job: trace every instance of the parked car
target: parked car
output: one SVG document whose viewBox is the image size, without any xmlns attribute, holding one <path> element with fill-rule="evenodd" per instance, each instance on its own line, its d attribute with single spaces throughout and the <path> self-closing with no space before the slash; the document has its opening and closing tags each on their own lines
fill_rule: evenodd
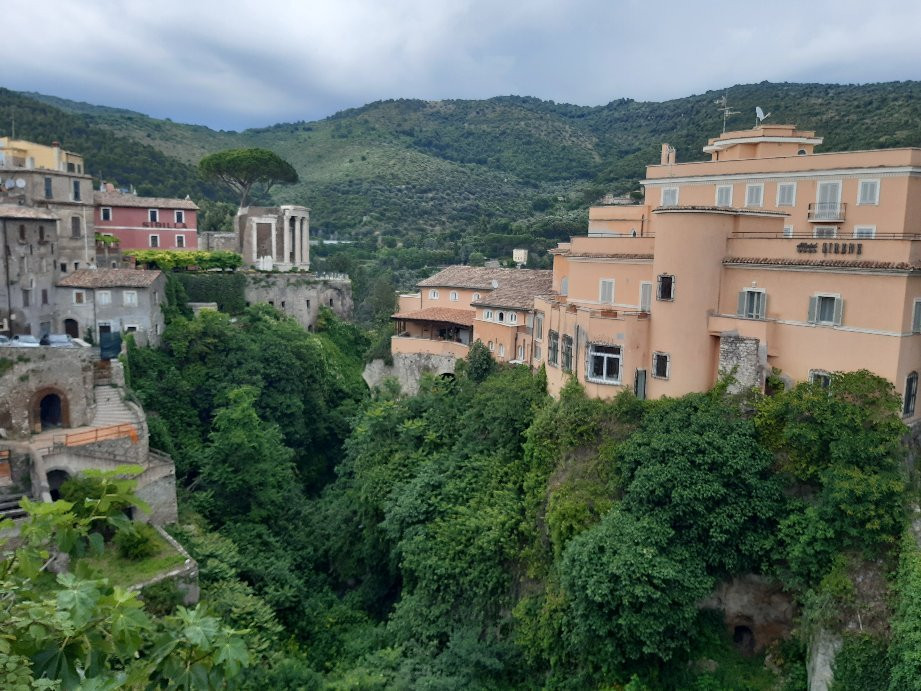
<svg viewBox="0 0 921 691">
<path fill-rule="evenodd" d="M 74 345 L 70 336 L 66 334 L 49 334 L 47 337 L 47 345 L 57 348 L 66 347 L 73 347 Z"/>
<path fill-rule="evenodd" d="M 0 346 L 9 345 L 10 341 L 9 337 L 2 335 L 0 335 Z"/>
<path fill-rule="evenodd" d="M 15 335 L 12 339 L 11 345 L 18 347 L 39 347 L 40 345 L 39 341 L 36 337 L 29 335 Z"/>
</svg>

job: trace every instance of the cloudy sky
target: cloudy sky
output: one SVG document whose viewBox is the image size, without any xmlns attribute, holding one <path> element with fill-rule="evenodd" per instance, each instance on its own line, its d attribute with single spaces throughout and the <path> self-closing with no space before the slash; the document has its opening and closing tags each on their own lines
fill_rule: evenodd
<svg viewBox="0 0 921 691">
<path fill-rule="evenodd" d="M 600 105 L 618 98 L 665 100 L 728 86 L 765 80 L 853 83 L 921 79 L 921 2 L 906 0 L 771 1 L 611 0 L 226 0 L 59 0 L 11 4 L 5 25 L 34 28 L 7 35 L 7 41 L 22 41 L 16 50 L 5 50 L 0 85 L 16 90 L 33 91 L 224 129 L 255 127 L 287 121 L 320 119 L 344 108 L 388 98 L 478 98 L 514 94 L 584 105 Z"/>
</svg>

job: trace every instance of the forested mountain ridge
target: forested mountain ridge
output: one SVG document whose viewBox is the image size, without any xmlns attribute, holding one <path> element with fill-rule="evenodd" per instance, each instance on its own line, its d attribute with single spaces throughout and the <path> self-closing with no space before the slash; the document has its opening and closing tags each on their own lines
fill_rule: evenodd
<svg viewBox="0 0 921 691">
<path fill-rule="evenodd" d="M 762 82 L 661 102 L 641 102 L 623 98 L 595 108 L 563 104 L 527 97 L 507 96 L 481 100 L 387 100 L 343 111 L 320 121 L 287 123 L 239 132 L 224 132 L 152 118 L 121 109 L 94 106 L 41 95 L 0 91 L 0 113 L 16 114 L 17 135 L 42 141 L 60 139 L 66 147 L 86 154 L 90 170 L 148 190 L 182 182 L 192 195 L 211 196 L 216 192 L 190 180 L 191 166 L 207 153 L 236 146 L 260 146 L 273 150 L 296 166 L 302 182 L 275 192 L 276 201 L 305 203 L 313 209 L 317 228 L 334 232 L 392 235 L 402 242 L 421 245 L 427 237 L 437 245 L 469 235 L 476 222 L 517 221 L 525 232 L 551 239 L 576 229 L 585 219 L 577 213 L 604 193 L 635 190 L 647 164 L 657 162 L 659 146 L 665 141 L 677 147 L 679 160 L 701 160 L 707 139 L 720 133 L 722 122 L 714 101 L 724 94 L 737 114 L 730 118 L 728 128 L 747 128 L 754 123 L 754 107 L 759 104 L 777 122 L 791 122 L 824 136 L 823 151 L 921 145 L 921 81 L 858 85 L 799 84 Z M 114 158 L 114 148 L 128 154 L 132 166 L 102 165 Z M 8 118 L 0 115 L 0 134 L 7 134 Z M 136 143 L 142 148 L 127 152 L 128 142 Z M 154 159 L 154 152 L 168 159 Z"/>
</svg>

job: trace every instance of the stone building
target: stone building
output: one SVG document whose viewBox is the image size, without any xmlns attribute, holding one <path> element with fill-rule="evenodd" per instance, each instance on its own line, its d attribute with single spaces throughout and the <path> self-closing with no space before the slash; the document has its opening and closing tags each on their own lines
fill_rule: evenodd
<svg viewBox="0 0 921 691">
<path fill-rule="evenodd" d="M 309 209 L 301 206 L 286 205 L 277 207 L 246 207 L 239 210 L 235 220 L 239 241 L 239 251 L 243 258 L 244 264 L 266 271 L 276 270 L 285 271 L 292 269 L 307 271 L 310 264 Z"/>
<path fill-rule="evenodd" d="M 161 304 L 165 297 L 166 276 L 158 270 L 118 269 L 95 269 L 72 272 L 58 280 L 58 317 L 65 333 L 73 337 L 80 337 L 89 330 L 95 342 L 100 342 L 105 333 L 133 333 L 139 345 L 158 345 L 165 325 Z"/>
<path fill-rule="evenodd" d="M 56 255 L 58 217 L 47 210 L 15 205 L 0 205 L 0 225 L 4 255 L 0 263 L 0 330 L 11 335 L 30 334 L 37 337 L 50 333 L 54 328 Z"/>
</svg>

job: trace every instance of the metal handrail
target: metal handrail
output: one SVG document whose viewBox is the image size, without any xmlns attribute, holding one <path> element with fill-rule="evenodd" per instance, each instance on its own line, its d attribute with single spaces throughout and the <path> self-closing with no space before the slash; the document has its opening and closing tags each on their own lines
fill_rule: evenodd
<svg viewBox="0 0 921 691">
<path fill-rule="evenodd" d="M 846 207 L 846 203 L 840 202 L 817 202 L 808 204 L 808 219 L 819 221 L 843 221 L 845 216 Z"/>
</svg>

